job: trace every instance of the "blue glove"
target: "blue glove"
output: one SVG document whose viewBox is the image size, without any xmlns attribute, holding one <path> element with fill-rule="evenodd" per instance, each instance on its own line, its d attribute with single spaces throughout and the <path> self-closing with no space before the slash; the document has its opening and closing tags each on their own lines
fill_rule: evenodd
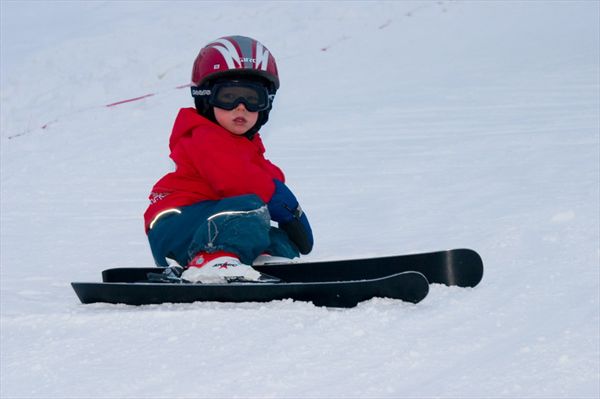
<svg viewBox="0 0 600 399">
<path fill-rule="evenodd" d="M 272 196 L 271 200 L 267 203 L 268 209 L 272 220 L 279 223 L 286 223 L 292 221 L 299 206 L 297 199 L 291 191 L 285 184 L 278 180 L 273 180 L 275 184 L 275 191 Z"/>
<path fill-rule="evenodd" d="M 275 186 L 275 191 L 271 199 L 267 204 L 268 209 L 272 219 L 278 223 L 280 228 L 286 232 L 291 240 L 295 243 L 301 254 L 308 254 L 312 249 L 314 241 L 311 228 L 306 215 L 301 209 L 295 196 L 285 184 L 278 180 L 274 180 Z"/>
</svg>

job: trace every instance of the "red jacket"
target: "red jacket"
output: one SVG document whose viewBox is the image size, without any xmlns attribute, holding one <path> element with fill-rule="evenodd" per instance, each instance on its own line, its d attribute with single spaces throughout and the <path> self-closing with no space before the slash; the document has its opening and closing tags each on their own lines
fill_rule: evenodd
<svg viewBox="0 0 600 399">
<path fill-rule="evenodd" d="M 176 170 L 164 176 L 155 184 L 149 197 L 151 202 L 144 215 L 146 232 L 158 213 L 168 209 L 194 204 L 206 200 L 216 200 L 246 194 L 257 194 L 265 203 L 270 200 L 275 189 L 273 179 L 285 180 L 284 174 L 279 168 L 264 157 L 265 149 L 259 134 L 255 135 L 252 140 L 233 134 L 198 114 L 194 108 L 182 108 L 176 118 L 170 140 L 170 156 L 176 164 Z"/>
</svg>

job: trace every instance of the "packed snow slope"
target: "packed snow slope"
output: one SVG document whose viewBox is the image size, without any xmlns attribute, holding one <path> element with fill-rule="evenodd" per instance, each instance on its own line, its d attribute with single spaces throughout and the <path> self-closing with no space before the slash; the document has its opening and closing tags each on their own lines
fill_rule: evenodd
<svg viewBox="0 0 600 399">
<path fill-rule="evenodd" d="M 600 10 L 598 1 L 456 2 L 22 2 L 1 1 L 1 398 L 315 397 L 554 397 L 599 398 L 599 295 Z M 178 108 L 192 105 L 188 90 L 176 88 L 189 82 L 192 62 L 200 48 L 214 38 L 234 34 L 253 36 L 265 43 L 278 60 L 282 83 L 270 121 L 262 131 L 270 159 L 281 166 L 310 218 L 317 241 L 311 260 L 368 257 L 469 246 L 482 254 L 486 268 L 483 283 L 471 290 L 434 285 L 428 297 L 418 305 L 377 298 L 347 311 L 289 301 L 237 304 L 204 303 L 136 307 L 104 304 L 80 305 L 69 284 L 73 281 L 99 281 L 102 268 L 153 265 L 141 222 L 151 185 L 172 167 L 168 158 L 168 136 Z M 149 94 L 154 96 L 109 107 L 105 105 Z"/>
</svg>

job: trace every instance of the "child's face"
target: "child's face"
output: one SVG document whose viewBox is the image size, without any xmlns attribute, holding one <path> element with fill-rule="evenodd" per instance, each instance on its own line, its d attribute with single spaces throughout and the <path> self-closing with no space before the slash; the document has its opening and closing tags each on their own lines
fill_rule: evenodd
<svg viewBox="0 0 600 399">
<path fill-rule="evenodd" d="M 215 106 L 214 109 L 215 118 L 220 125 L 232 133 L 238 135 L 243 135 L 256 124 L 259 112 L 252 112 L 248 111 L 243 103 L 240 103 L 237 107 L 232 110 L 226 110 Z"/>
</svg>

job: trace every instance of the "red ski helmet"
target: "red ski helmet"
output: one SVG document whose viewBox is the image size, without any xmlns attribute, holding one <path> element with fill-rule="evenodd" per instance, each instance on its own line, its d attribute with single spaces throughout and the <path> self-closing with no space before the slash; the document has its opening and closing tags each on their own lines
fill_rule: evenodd
<svg viewBox="0 0 600 399">
<path fill-rule="evenodd" d="M 275 60 L 268 49 L 260 42 L 249 37 L 241 36 L 227 36 L 215 40 L 203 47 L 194 61 L 191 79 L 193 85 L 191 89 L 197 112 L 216 123 L 213 106 L 209 104 L 208 99 L 204 93 L 209 93 L 215 82 L 222 79 L 247 80 L 258 82 L 266 87 L 270 98 L 268 108 L 259 112 L 257 123 L 245 135 L 251 140 L 254 135 L 268 120 L 269 114 L 275 94 L 279 87 L 279 79 L 277 67 Z"/>
<path fill-rule="evenodd" d="M 279 87 L 279 80 L 277 66 L 274 58 L 266 47 L 258 41 L 249 37 L 241 36 L 226 36 L 213 41 L 201 49 L 194 62 L 191 80 L 194 85 L 201 86 L 208 81 L 213 81 L 218 78 L 231 76 L 242 77 L 256 77 L 263 78 L 273 86 L 269 88 L 273 95 Z"/>
</svg>

